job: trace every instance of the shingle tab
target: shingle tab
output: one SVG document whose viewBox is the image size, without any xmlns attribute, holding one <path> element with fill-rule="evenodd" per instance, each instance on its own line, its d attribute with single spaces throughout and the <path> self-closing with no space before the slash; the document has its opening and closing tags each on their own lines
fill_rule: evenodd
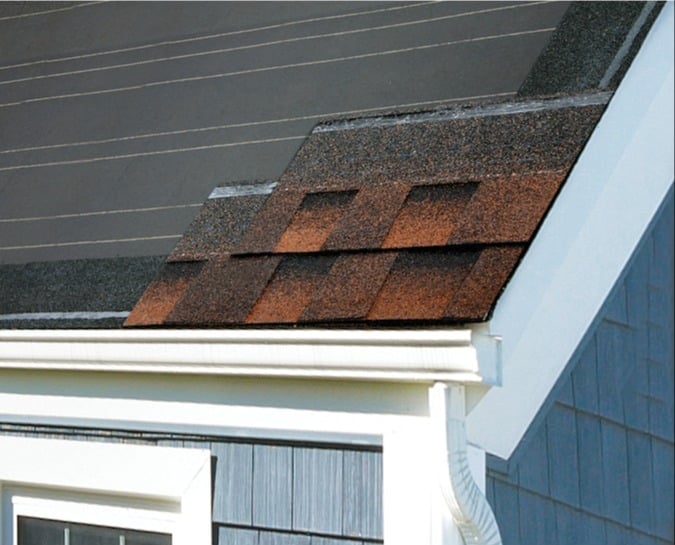
<svg viewBox="0 0 675 545">
<path fill-rule="evenodd" d="M 445 317 L 459 320 L 474 321 L 481 321 L 486 319 L 490 309 L 496 300 L 514 269 L 524 250 L 522 246 L 493 246 L 483 249 L 467 277 L 446 308 L 444 313 Z"/>
<path fill-rule="evenodd" d="M 218 530 L 218 538 L 217 545 L 258 545 L 258 531 L 240 528 L 220 527 Z"/>
<path fill-rule="evenodd" d="M 459 288 L 471 269 L 477 257 L 476 252 L 407 251 L 399 254 L 368 315 L 369 320 L 437 320 L 441 319 L 454 294 Z"/>
<path fill-rule="evenodd" d="M 308 535 L 290 534 L 274 532 L 262 531 L 260 533 L 258 545 L 311 545 L 311 537 Z"/>
<path fill-rule="evenodd" d="M 341 220 L 329 237 L 324 246 L 324 250 L 351 250 L 380 248 L 400 207 L 404 201 L 409 190 L 410 185 L 394 181 L 385 183 L 373 184 L 365 184 L 361 187 L 353 201 Z"/>
<path fill-rule="evenodd" d="M 556 387 L 555 394 L 557 402 L 567 406 L 573 407 L 575 403 L 574 400 L 574 394 L 572 381 L 571 376 L 567 375 Z"/>
<path fill-rule="evenodd" d="M 188 288 L 166 319 L 166 323 L 179 325 L 188 323 L 194 325 L 234 324 L 243 322 L 274 272 L 280 260 L 279 257 L 256 256 L 245 260 L 226 257 L 209 261 Z"/>
<path fill-rule="evenodd" d="M 283 259 L 274 275 L 246 318 L 246 322 L 250 324 L 281 323 L 295 323 L 299 321 L 305 309 L 309 305 L 331 267 L 334 257 L 320 255 L 310 256 L 291 256 Z"/>
<path fill-rule="evenodd" d="M 520 537 L 521 524 L 520 521 L 520 506 L 518 488 L 505 483 L 498 479 L 494 480 L 494 502 L 493 507 L 496 518 L 499 522 L 501 534 L 504 545 L 519 545 L 522 543 Z"/>
<path fill-rule="evenodd" d="M 382 246 L 386 248 L 402 248 L 446 245 L 454 229 L 469 201 L 479 185 L 475 183 L 458 183 L 452 184 L 418 186 L 411 189 L 396 218 Z"/>
<path fill-rule="evenodd" d="M 626 338 L 625 330 L 610 322 L 602 321 L 596 331 L 598 376 L 602 378 L 598 382 L 598 401 L 600 414 L 616 422 L 623 423 L 623 401 L 622 390 L 635 363 L 630 354 L 635 348 Z"/>
<path fill-rule="evenodd" d="M 301 317 L 301 321 L 316 322 L 342 320 L 363 320 L 367 315 L 397 255 L 394 251 L 384 253 L 370 253 L 348 254 L 341 255 L 336 261 L 324 281 L 320 289 Z"/>
<path fill-rule="evenodd" d="M 253 253 L 272 252 L 286 228 L 305 198 L 305 192 L 286 190 L 278 187 L 267 199 L 264 205 L 252 221 L 239 243 L 234 249 L 233 253 Z"/>
<path fill-rule="evenodd" d="M 503 178 L 489 179 L 482 182 L 464 210 L 449 240 L 449 244 L 512 242 L 525 242 L 530 240 L 538 224 L 550 205 L 564 178 L 564 172 L 538 172 L 526 175 L 515 175 Z"/>
<path fill-rule="evenodd" d="M 546 427 L 542 426 L 529 440 L 525 447 L 528 453 L 527 460 L 523 463 L 519 464 L 518 469 L 519 484 L 524 488 L 545 496 L 548 496 L 550 492 L 549 479 L 549 462 L 548 443 L 546 431 Z"/>
<path fill-rule="evenodd" d="M 557 543 L 555 512 L 555 503 L 550 500 L 541 498 L 522 489 L 518 492 L 520 512 L 520 539 L 517 543 L 520 545 L 530 545 L 553 544 Z"/>
<path fill-rule="evenodd" d="M 674 461 L 675 455 L 673 444 L 656 439 L 652 439 L 652 455 L 654 502 L 654 532 L 661 538 L 672 541 L 674 532 L 673 513 L 675 509 L 674 487 L 675 477 Z"/>
<path fill-rule="evenodd" d="M 201 271 L 204 263 L 200 262 L 191 263 L 166 263 L 159 274 L 150 284 L 126 320 L 125 326 L 145 325 L 161 325 L 172 310 L 192 281 Z"/>
<path fill-rule="evenodd" d="M 628 527 L 617 524 L 607 521 L 605 524 L 607 540 L 607 543 L 613 545 L 635 545 L 636 542 L 640 542 L 637 539 L 637 535 L 631 531 Z"/>
<path fill-rule="evenodd" d="M 647 435 L 636 433 L 628 431 L 627 436 L 627 448 L 628 458 L 631 526 L 639 529 L 650 534 L 654 526 L 653 519 L 654 510 L 652 484 L 653 475 L 651 441 Z"/>
<path fill-rule="evenodd" d="M 675 430 L 673 430 L 673 406 L 672 402 L 668 403 L 659 400 L 649 399 L 649 430 L 651 434 L 672 443 Z"/>
<path fill-rule="evenodd" d="M 597 349 L 595 337 L 592 337 L 587 340 L 582 352 L 577 363 L 573 366 L 572 378 L 575 401 L 577 407 L 586 411 L 597 414 L 598 412 L 598 379 L 597 356 Z"/>
<path fill-rule="evenodd" d="M 173 251 L 166 261 L 190 261 L 205 260 L 232 250 L 242 237 L 252 220 L 267 198 L 267 195 L 246 195 L 223 198 L 208 199 L 204 204 Z"/>
<path fill-rule="evenodd" d="M 636 359 L 635 369 L 625 391 L 623 405 L 626 426 L 637 430 L 649 430 L 649 413 L 650 399 L 648 395 L 649 389 L 649 363 L 641 358 Z"/>
<path fill-rule="evenodd" d="M 338 192 L 311 193 L 306 195 L 275 247 L 275 252 L 315 252 L 320 250 L 344 213 L 354 196 L 354 191 Z"/>
<path fill-rule="evenodd" d="M 578 511 L 561 504 L 556 503 L 555 508 L 558 543 L 561 545 L 605 545 L 614 545 L 614 543 L 606 540 L 605 522 L 602 518 L 598 518 Z"/>
</svg>

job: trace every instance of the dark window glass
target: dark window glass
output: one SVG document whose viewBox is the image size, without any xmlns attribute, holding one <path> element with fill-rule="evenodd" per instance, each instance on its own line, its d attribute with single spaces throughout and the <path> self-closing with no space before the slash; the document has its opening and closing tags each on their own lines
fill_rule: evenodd
<svg viewBox="0 0 675 545">
<path fill-rule="evenodd" d="M 26 517 L 18 517 L 18 545 L 171 545 L 171 536 L 167 534 L 130 530 L 122 528 L 114 528 L 108 527 Z"/>
</svg>

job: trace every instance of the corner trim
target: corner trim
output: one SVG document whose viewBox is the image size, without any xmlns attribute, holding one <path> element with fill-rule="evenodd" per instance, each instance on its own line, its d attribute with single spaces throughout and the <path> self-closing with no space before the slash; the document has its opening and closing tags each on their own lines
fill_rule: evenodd
<svg viewBox="0 0 675 545">
<path fill-rule="evenodd" d="M 433 428 L 433 442 L 437 464 L 438 479 L 445 502 L 466 545 L 501 545 L 502 541 L 495 517 L 485 495 L 481 491 L 472 476 L 467 456 L 467 444 L 465 424 L 465 395 L 464 386 L 437 383 L 429 389 L 430 414 Z"/>
</svg>

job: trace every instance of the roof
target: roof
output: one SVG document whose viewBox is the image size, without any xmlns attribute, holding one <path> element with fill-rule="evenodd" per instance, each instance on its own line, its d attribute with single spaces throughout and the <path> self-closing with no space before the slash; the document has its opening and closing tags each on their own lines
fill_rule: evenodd
<svg viewBox="0 0 675 545">
<path fill-rule="evenodd" d="M 226 181 L 279 176 L 317 121 L 343 115 L 338 112 L 380 112 L 413 104 L 427 108 L 472 96 L 514 94 L 564 14 L 566 3 L 378 2 L 309 2 L 267 2 L 264 9 L 248 2 L 82 3 L 64 6 L 0 2 L 0 184 L 11 187 L 0 202 L 0 219 L 23 220 L 5 224 L 0 231 L 0 264 L 80 259 L 168 255 L 213 187 Z M 512 66 L 508 72 L 497 70 L 507 62 Z"/>
<path fill-rule="evenodd" d="M 315 123 L 339 117 L 413 112 L 475 100 L 485 100 L 615 89 L 662 6 L 649 2 L 539 2 L 517 3 L 451 2 L 382 3 L 378 2 L 272 2 L 262 11 L 245 2 L 211 3 L 79 3 L 55 8 L 49 3 L 0 2 L 0 118 L 3 126 L 0 165 L 0 328 L 118 328 L 215 185 L 238 186 L 242 180 L 278 180 Z M 245 229 L 249 216 L 232 213 L 231 219 Z M 79 32 L 83 28 L 97 28 L 97 33 Z M 255 197 L 247 205 L 254 213 Z"/>
<path fill-rule="evenodd" d="M 569 97 L 501 102 L 422 113 L 321 124 L 315 128 L 269 195 L 236 194 L 209 200 L 127 320 L 126 326 L 173 326 L 196 327 L 282 325 L 378 325 L 467 323 L 485 321 L 601 114 L 609 94 L 599 93 Z"/>
</svg>

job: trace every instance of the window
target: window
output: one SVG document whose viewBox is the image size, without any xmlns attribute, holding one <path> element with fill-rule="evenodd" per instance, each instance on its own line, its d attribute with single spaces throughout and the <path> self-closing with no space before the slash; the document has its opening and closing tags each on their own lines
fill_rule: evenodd
<svg viewBox="0 0 675 545">
<path fill-rule="evenodd" d="M 0 542 L 15 545 L 73 545 L 93 543 L 100 545 L 205 545 L 211 542 L 211 511 L 210 452 L 205 450 L 59 440 L 0 437 Z"/>
<path fill-rule="evenodd" d="M 93 542 L 99 545 L 171 545 L 171 535 L 151 532 L 142 532 L 121 528 L 114 528 L 27 517 L 18 517 L 17 527 L 18 545 L 43 545 L 47 543 L 57 545 L 85 545 Z"/>
</svg>

